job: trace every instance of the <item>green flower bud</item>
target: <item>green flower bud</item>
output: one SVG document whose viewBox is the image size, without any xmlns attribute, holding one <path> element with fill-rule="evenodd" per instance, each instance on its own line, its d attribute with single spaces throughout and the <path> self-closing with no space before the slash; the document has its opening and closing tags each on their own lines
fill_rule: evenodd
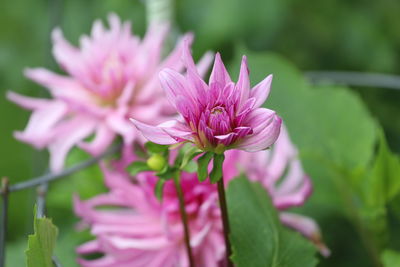
<svg viewBox="0 0 400 267">
<path fill-rule="evenodd" d="M 160 154 L 153 154 L 147 161 L 147 165 L 153 170 L 158 172 L 162 170 L 166 165 L 167 163 L 165 158 Z"/>
</svg>

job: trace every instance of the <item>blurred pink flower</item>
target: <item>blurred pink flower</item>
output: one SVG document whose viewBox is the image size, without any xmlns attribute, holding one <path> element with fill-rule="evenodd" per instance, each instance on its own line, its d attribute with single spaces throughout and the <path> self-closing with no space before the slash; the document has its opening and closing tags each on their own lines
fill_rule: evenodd
<svg viewBox="0 0 400 267">
<path fill-rule="evenodd" d="M 260 107 L 264 103 L 268 96 L 273 75 L 267 77 L 252 89 L 250 87 L 249 74 L 246 57 L 243 57 L 238 81 L 236 85 L 231 79 L 222 61 L 219 53 L 216 54 L 214 65 L 208 86 L 202 79 L 196 69 L 190 52 L 188 43 L 184 46 L 183 60 L 187 70 L 186 77 L 175 71 L 167 68 L 160 73 L 160 80 L 169 101 L 183 117 L 182 121 L 174 120 L 168 121 L 156 126 L 152 126 L 142 123 L 135 119 L 131 120 L 146 138 L 155 143 L 162 144 L 172 144 L 187 141 L 194 143 L 202 150 L 220 153 L 228 149 L 234 148 L 249 151 L 257 151 L 265 149 L 272 145 L 279 135 L 281 120 L 274 111 Z"/>
<path fill-rule="evenodd" d="M 96 239 L 80 246 L 77 250 L 79 254 L 103 253 L 103 257 L 93 260 L 78 259 L 83 267 L 139 266 L 180 266 L 184 267 L 189 266 L 183 240 L 184 236 L 179 213 L 178 199 L 172 181 L 166 182 L 162 204 L 154 196 L 154 187 L 158 178 L 149 172 L 138 174 L 136 183 L 123 169 L 129 162 L 123 161 L 115 164 L 113 170 L 103 167 L 106 185 L 110 188 L 110 192 L 85 201 L 75 198 L 75 213 L 83 218 L 83 224 L 89 225 Z M 285 128 L 283 126 L 281 134 L 272 150 L 255 153 L 248 153 L 235 150 L 227 152 L 224 168 L 224 175 L 228 181 L 239 175 L 241 171 L 245 171 L 251 180 L 261 182 L 268 190 L 275 206 L 280 210 L 280 219 L 286 225 L 300 232 L 315 243 L 323 255 L 329 255 L 329 251 L 322 242 L 318 226 L 311 218 L 282 211 L 290 207 L 302 205 L 311 194 L 311 184 L 301 167 L 295 147 L 291 144 Z M 195 174 L 182 173 L 182 184 L 191 233 L 191 243 L 198 266 L 218 266 L 224 258 L 225 249 L 216 187 L 207 181 L 200 183 Z M 103 206 L 115 206 L 111 209 L 97 209 Z"/>
<path fill-rule="evenodd" d="M 101 21 L 95 21 L 90 36 L 81 36 L 79 48 L 73 46 L 65 40 L 60 29 L 55 29 L 52 34 L 53 44 L 53 56 L 68 76 L 59 75 L 43 68 L 28 69 L 25 73 L 27 77 L 49 89 L 52 99 L 40 99 L 23 96 L 12 92 L 8 92 L 8 98 L 22 107 L 33 111 L 28 124 L 23 132 L 16 132 L 15 137 L 20 140 L 31 144 L 39 149 L 48 148 L 50 153 L 50 166 L 53 171 L 60 171 L 63 167 L 66 155 L 73 146 L 77 145 L 93 155 L 101 154 L 113 141 L 117 135 L 122 136 L 125 145 L 129 145 L 138 138 L 136 132 L 127 119 L 131 117 L 148 122 L 160 122 L 168 118 L 174 111 L 164 99 L 163 93 L 159 84 L 157 75 L 160 70 L 167 67 L 173 69 L 178 72 L 183 70 L 183 65 L 180 61 L 183 45 L 183 40 L 177 46 L 165 59 L 161 58 L 165 38 L 169 27 L 151 26 L 142 41 L 138 36 L 132 35 L 130 22 L 122 22 L 114 13 L 108 17 L 110 29 L 105 29 Z M 207 69 L 211 59 L 211 55 L 207 55 L 199 65 L 199 72 L 204 73 Z M 89 143 L 83 140 L 94 134 L 94 138 Z M 188 35 L 185 39 L 192 40 L 192 36 Z"/>
<path fill-rule="evenodd" d="M 143 266 L 160 267 L 189 266 L 184 241 L 184 233 L 180 218 L 178 199 L 173 182 L 169 181 L 165 184 L 162 204 L 154 196 L 154 187 L 158 178 L 149 172 L 138 174 L 137 179 L 137 184 L 132 183 L 123 172 L 107 170 L 103 168 L 105 173 L 105 179 L 107 186 L 112 190 L 108 193 L 98 196 L 86 201 L 75 200 L 75 213 L 83 218 L 83 223 L 89 224 L 91 228 L 91 233 L 98 238 L 78 247 L 77 252 L 81 254 L 102 253 L 103 257 L 93 260 L 78 259 L 79 264 L 85 267 L 122 267 Z M 225 249 L 220 218 L 220 210 L 217 204 L 217 192 L 215 186 L 207 182 L 199 183 L 196 174 L 183 173 L 182 182 L 191 235 L 191 244 L 197 266 L 216 267 L 223 258 Z M 97 210 L 95 209 L 102 206 L 116 206 L 120 209 Z"/>
</svg>

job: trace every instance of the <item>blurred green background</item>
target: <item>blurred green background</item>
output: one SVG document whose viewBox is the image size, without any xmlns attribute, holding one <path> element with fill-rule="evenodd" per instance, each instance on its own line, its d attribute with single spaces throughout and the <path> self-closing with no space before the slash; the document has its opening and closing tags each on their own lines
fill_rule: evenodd
<svg viewBox="0 0 400 267">
<path fill-rule="evenodd" d="M 380 204 L 368 203 L 369 191 L 359 188 L 369 186 L 376 188 L 375 179 L 400 179 L 400 173 L 393 171 L 396 167 L 383 167 L 377 163 L 380 158 L 399 160 L 389 152 L 376 153 L 384 142 L 379 130 L 381 125 L 391 151 L 398 154 L 400 150 L 400 90 L 354 87 L 312 87 L 305 81 L 302 72 L 313 70 L 343 70 L 400 74 L 400 2 L 395 0 L 365 1 L 312 0 L 308 1 L 282 0 L 245 1 L 241 0 L 177 0 L 175 4 L 175 22 L 180 32 L 193 31 L 197 37 L 193 48 L 196 58 L 208 50 L 221 51 L 224 59 L 237 72 L 240 53 L 248 53 L 253 81 L 257 81 L 270 72 L 275 74 L 271 104 L 285 119 L 295 143 L 299 146 L 303 161 L 315 184 L 315 193 L 307 205 L 298 210 L 315 218 L 321 226 L 325 241 L 334 254 L 328 259 L 320 259 L 320 266 L 374 266 L 371 253 L 381 254 L 384 248 L 400 250 L 399 226 L 400 196 L 394 193 Z M 68 39 L 77 45 L 80 34 L 89 33 L 93 19 L 104 18 L 110 12 L 115 12 L 121 17 L 132 21 L 134 32 L 143 35 L 146 23 L 145 8 L 143 2 L 131 0 L 46 0 L 16 0 L 2 2 L 0 21 L 0 123 L 0 175 L 9 177 L 12 183 L 45 173 L 47 166 L 47 153 L 34 151 L 30 146 L 17 142 L 12 136 L 12 132 L 24 128 L 30 114 L 5 99 L 5 92 L 10 89 L 30 96 L 47 96 L 47 91 L 24 78 L 22 72 L 25 67 L 42 66 L 59 71 L 51 55 L 50 31 L 55 26 L 60 26 Z M 60 228 L 60 239 L 57 245 L 57 254 L 65 266 L 75 266 L 74 246 L 85 239 L 86 235 L 72 233 L 76 219 L 71 211 L 70 196 L 75 191 L 86 197 L 104 190 L 98 168 L 92 167 L 68 179 L 50 185 L 49 215 Z M 7 267 L 24 266 L 23 250 L 26 246 L 26 235 L 32 232 L 33 205 L 35 197 L 34 189 L 11 194 L 7 255 Z M 354 207 L 359 211 L 359 218 L 353 219 L 342 200 L 348 198 L 355 203 Z M 69 158 L 70 164 L 88 157 L 84 153 L 75 150 Z M 343 199 L 333 188 L 349 188 Z M 365 223 L 361 232 L 355 221 L 360 220 Z M 374 236 L 390 236 L 384 240 L 376 241 Z M 365 243 L 374 243 L 372 250 Z M 387 186 L 392 182 L 384 180 Z"/>
</svg>

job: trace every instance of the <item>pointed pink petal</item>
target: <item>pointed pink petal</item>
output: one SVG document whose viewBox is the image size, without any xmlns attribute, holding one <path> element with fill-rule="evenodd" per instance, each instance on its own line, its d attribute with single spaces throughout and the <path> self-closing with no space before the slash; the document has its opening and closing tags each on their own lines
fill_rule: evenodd
<svg viewBox="0 0 400 267">
<path fill-rule="evenodd" d="M 324 257 L 328 257 L 331 253 L 328 247 L 323 243 L 321 233 L 319 228 L 315 221 L 307 217 L 300 215 L 292 213 L 284 212 L 280 212 L 280 219 L 283 224 L 298 231 L 313 242 L 319 250 Z"/>
<path fill-rule="evenodd" d="M 243 56 L 241 64 L 240 72 L 237 84 L 236 85 L 236 90 L 240 91 L 240 95 L 239 106 L 240 107 L 244 104 L 249 97 L 250 91 L 250 86 L 249 73 L 246 56 Z"/>
<path fill-rule="evenodd" d="M 269 147 L 274 144 L 279 135 L 282 120 L 273 112 L 267 109 L 261 109 L 262 111 L 258 118 L 251 121 L 249 126 L 253 128 L 253 134 L 246 137 L 244 139 L 236 148 L 242 149 L 249 152 L 253 152 L 265 149 Z"/>
<path fill-rule="evenodd" d="M 64 117 L 67 111 L 67 107 L 63 102 L 57 101 L 53 101 L 46 104 L 41 107 L 33 112 L 25 129 L 23 132 L 16 132 L 15 137 L 19 140 L 29 143 L 33 145 L 37 148 L 42 148 L 47 145 L 50 140 L 54 137 L 54 128 L 57 123 Z"/>
<path fill-rule="evenodd" d="M 104 152 L 110 145 L 113 141 L 115 137 L 115 133 L 108 127 L 105 125 L 99 125 L 96 130 L 96 132 L 94 140 L 90 142 L 82 142 L 78 143 L 78 146 L 92 155 L 97 156 Z"/>
<path fill-rule="evenodd" d="M 270 182 L 273 183 L 279 179 L 284 174 L 286 166 L 297 156 L 297 151 L 293 144 L 292 144 L 285 125 L 282 124 L 280 134 L 271 152 L 271 158 L 269 164 L 269 170 Z"/>
<path fill-rule="evenodd" d="M 200 77 L 204 77 L 207 73 L 208 72 L 214 57 L 213 53 L 209 51 L 207 51 L 201 58 L 197 63 L 196 66 L 198 72 L 200 76 Z"/>
<path fill-rule="evenodd" d="M 109 127 L 111 129 L 115 132 L 123 137 L 124 144 L 129 145 L 132 143 L 136 136 L 136 133 L 134 128 L 126 117 L 127 109 L 126 107 L 119 107 L 117 110 L 111 111 L 107 115 L 106 119 L 106 123 Z"/>
<path fill-rule="evenodd" d="M 176 120 L 170 120 L 158 125 L 161 129 L 173 138 L 178 141 L 185 141 L 185 140 L 189 141 L 193 141 L 192 135 L 192 131 L 184 124 Z"/>
<path fill-rule="evenodd" d="M 188 87 L 186 83 L 185 79 L 181 74 L 170 69 L 165 69 L 159 73 L 159 77 L 161 85 L 163 88 L 170 103 L 174 106 L 176 105 L 176 99 L 178 95 L 184 96 L 190 99 L 192 96 L 188 93 L 187 89 Z"/>
<path fill-rule="evenodd" d="M 8 100 L 12 101 L 13 102 L 26 109 L 32 110 L 33 109 L 38 109 L 42 108 L 47 105 L 49 105 L 52 101 L 53 100 L 46 99 L 34 98 L 21 95 L 12 91 L 8 91 L 6 96 Z"/>
<path fill-rule="evenodd" d="M 273 75 L 269 75 L 262 81 L 250 90 L 250 97 L 254 97 L 256 100 L 254 107 L 259 107 L 263 105 L 266 99 L 268 98 L 270 91 Z"/>
<path fill-rule="evenodd" d="M 56 60 L 68 73 L 72 74 L 78 72 L 82 67 L 82 61 L 79 55 L 80 53 L 78 49 L 65 40 L 61 30 L 57 28 L 52 31 L 53 49 L 53 54 Z"/>
<path fill-rule="evenodd" d="M 217 83 L 221 84 L 219 85 L 224 87 L 224 86 L 229 83 L 232 82 L 228 72 L 227 71 L 222 61 L 221 57 L 219 53 L 217 53 L 215 57 L 214 64 L 210 77 L 209 84 L 213 83 Z"/>
<path fill-rule="evenodd" d="M 145 138 L 152 142 L 165 145 L 175 144 L 179 142 L 177 141 L 164 131 L 163 130 L 163 129 L 156 126 L 151 126 L 147 124 L 142 123 L 136 120 L 131 118 L 130 120 L 131 120 L 138 130 L 142 133 Z"/>
<path fill-rule="evenodd" d="M 55 131 L 57 131 L 56 136 L 56 140 L 49 145 L 50 159 L 50 167 L 53 172 L 57 172 L 63 169 L 65 159 L 70 149 L 76 144 L 92 133 L 96 124 L 96 121 L 86 118 L 77 117 L 70 120 L 59 125 Z"/>
</svg>

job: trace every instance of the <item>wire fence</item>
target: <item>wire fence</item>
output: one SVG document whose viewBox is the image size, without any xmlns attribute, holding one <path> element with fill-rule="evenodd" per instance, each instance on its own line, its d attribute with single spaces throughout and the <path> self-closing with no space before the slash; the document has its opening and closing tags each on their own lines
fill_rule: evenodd
<svg viewBox="0 0 400 267">
<path fill-rule="evenodd" d="M 2 208 L 0 222 L 1 222 L 0 231 L 0 267 L 5 267 L 6 245 L 6 237 L 8 226 L 9 193 L 36 187 L 36 208 L 37 206 L 36 214 L 38 218 L 45 216 L 46 204 L 46 197 L 49 183 L 64 178 L 69 177 L 73 174 L 78 172 L 97 163 L 101 160 L 117 152 L 121 149 L 121 145 L 115 145 L 104 153 L 98 156 L 79 163 L 58 173 L 48 173 L 42 176 L 32 178 L 22 182 L 11 185 L 10 186 L 8 177 L 3 177 L 1 183 L 1 188 L 0 192 L 2 200 Z M 53 257 L 53 262 L 56 267 L 60 267 L 62 266 L 56 256 Z"/>
</svg>

